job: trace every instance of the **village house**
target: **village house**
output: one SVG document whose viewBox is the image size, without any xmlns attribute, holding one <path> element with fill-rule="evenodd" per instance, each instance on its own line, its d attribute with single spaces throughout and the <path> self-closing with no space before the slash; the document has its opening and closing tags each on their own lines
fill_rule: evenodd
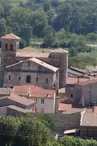
<svg viewBox="0 0 97 146">
<path fill-rule="evenodd" d="M 11 90 L 7 88 L 8 89 L 0 88 L 0 107 L 8 106 L 13 105 L 19 107 L 23 109 L 28 109 L 32 110 L 32 108 L 34 112 L 35 111 L 35 107 L 36 103 L 34 100 L 23 97 L 21 99 L 21 96 L 17 95 L 17 94 L 12 92 L 12 90 Z"/>
<path fill-rule="evenodd" d="M 54 113 L 58 111 L 58 109 L 59 101 L 61 100 L 59 94 L 58 96 L 58 91 L 57 94 L 55 90 L 51 90 L 45 89 L 41 87 L 33 85 L 24 85 L 20 86 L 15 86 L 12 92 L 18 94 L 20 97 L 21 95 L 21 100 L 22 98 L 23 97 L 34 100 L 36 103 L 35 108 L 35 112 L 44 113 Z M 33 108 L 32 111 L 34 110 Z"/>
<path fill-rule="evenodd" d="M 92 105 L 96 105 L 97 103 L 97 91 L 96 93 L 97 85 L 97 79 L 96 77 L 93 77 L 89 78 L 80 78 L 75 80 L 75 82 L 72 82 L 72 78 L 71 77 L 71 82 L 66 85 L 66 95 L 71 103 L 73 104 L 75 103 L 83 106 L 84 107 L 90 106 Z"/>
</svg>

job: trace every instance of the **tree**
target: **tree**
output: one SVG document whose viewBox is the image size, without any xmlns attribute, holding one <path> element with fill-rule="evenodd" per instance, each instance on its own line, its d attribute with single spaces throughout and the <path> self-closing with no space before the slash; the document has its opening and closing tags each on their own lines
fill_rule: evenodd
<svg viewBox="0 0 97 146">
<path fill-rule="evenodd" d="M 43 31 L 48 22 L 47 16 L 43 10 L 41 9 L 36 10 L 33 14 L 31 19 L 31 23 L 30 23 L 33 29 L 33 35 L 39 37 L 43 37 Z"/>
<path fill-rule="evenodd" d="M 51 130 L 53 131 L 55 129 L 55 125 L 53 120 L 47 115 L 43 115 L 45 116 L 42 116 L 39 118 L 42 123 Z"/>
<path fill-rule="evenodd" d="M 6 34 L 7 32 L 6 20 L 3 18 L 1 19 L 0 20 L 0 36 L 2 36 Z"/>
<path fill-rule="evenodd" d="M 30 39 L 32 38 L 32 28 L 30 24 L 24 24 L 26 25 L 22 26 L 21 31 L 21 37 L 25 40 L 27 45 L 31 44 L 30 43 Z"/>
<path fill-rule="evenodd" d="M 44 124 L 43 124 L 38 120 L 34 118 L 33 119 L 30 117 L 25 117 L 27 118 L 23 118 L 23 119 L 19 127 L 18 126 L 17 137 L 15 141 L 15 146 L 19 145 L 28 146 L 45 146 L 50 138 L 50 133 L 48 128 L 46 128 Z"/>
<path fill-rule="evenodd" d="M 13 144 L 14 138 L 16 137 L 14 137 L 16 134 L 18 127 L 20 123 L 19 119 L 16 117 L 17 118 L 9 116 L 7 117 L 1 117 L 0 120 L 0 145 L 6 146 L 4 145 L 8 144 L 7 145 Z"/>
<path fill-rule="evenodd" d="M 45 127 L 45 125 L 40 122 L 41 121 L 36 118 L 34 118 L 27 116 L 21 117 L 17 117 L 7 116 L 9 117 L 4 117 L 0 118 L 0 145 L 7 146 L 5 145 L 10 146 L 15 146 L 19 145 L 24 146 L 45 146 L 48 142 L 49 140 L 50 142 L 50 133 L 49 129 Z"/>
</svg>

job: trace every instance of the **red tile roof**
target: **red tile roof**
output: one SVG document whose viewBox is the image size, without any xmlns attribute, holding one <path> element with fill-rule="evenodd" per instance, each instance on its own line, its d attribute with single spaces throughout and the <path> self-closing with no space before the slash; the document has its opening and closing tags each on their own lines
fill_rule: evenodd
<svg viewBox="0 0 97 146">
<path fill-rule="evenodd" d="M 82 86 L 95 83 L 97 82 L 97 78 L 93 78 L 95 79 L 90 79 L 90 80 L 78 83 L 76 84 Z"/>
<path fill-rule="evenodd" d="M 71 77 L 67 78 L 67 79 L 66 83 L 69 84 L 75 84 L 79 82 L 80 82 L 80 83 L 85 81 L 89 81 L 89 79 L 87 78 L 74 78 Z"/>
<path fill-rule="evenodd" d="M 12 91 L 14 92 L 18 94 L 18 95 L 27 96 L 28 96 L 28 93 L 30 97 L 38 98 L 42 97 L 47 98 L 53 98 L 54 96 L 54 90 L 49 90 L 42 88 L 38 86 L 32 85 L 24 85 L 20 86 L 15 86 L 14 90 Z"/>
<path fill-rule="evenodd" d="M 69 111 L 78 110 L 84 108 L 80 105 L 75 105 L 69 104 L 59 103 L 59 111 Z"/>
<path fill-rule="evenodd" d="M 20 40 L 20 38 L 12 33 L 8 34 L 7 34 L 1 37 L 1 39 L 11 39 Z"/>
</svg>

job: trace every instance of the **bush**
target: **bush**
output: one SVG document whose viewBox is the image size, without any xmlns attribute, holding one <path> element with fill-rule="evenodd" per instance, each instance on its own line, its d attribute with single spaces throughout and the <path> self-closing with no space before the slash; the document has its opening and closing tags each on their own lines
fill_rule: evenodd
<svg viewBox="0 0 97 146">
<path fill-rule="evenodd" d="M 19 45 L 19 49 L 22 49 L 27 46 L 26 41 L 23 39 L 21 39 Z"/>
</svg>

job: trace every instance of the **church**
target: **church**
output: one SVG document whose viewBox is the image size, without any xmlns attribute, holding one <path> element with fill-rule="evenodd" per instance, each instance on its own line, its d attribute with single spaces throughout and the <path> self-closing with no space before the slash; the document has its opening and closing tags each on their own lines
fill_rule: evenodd
<svg viewBox="0 0 97 146">
<path fill-rule="evenodd" d="M 49 53 L 42 52 L 32 53 L 27 53 L 26 51 L 26 55 L 25 55 L 18 53 L 19 45 L 20 38 L 17 36 L 11 33 L 10 34 L 6 34 L 6 35 L 1 37 L 1 44 L 2 42 L 0 53 L 0 74 L 1 78 L 0 79 L 0 83 L 1 87 L 8 88 L 13 88 L 14 86 L 21 85 L 25 85 L 29 84 L 36 85 L 40 86 L 46 89 L 53 89 L 57 90 L 65 86 L 67 77 L 68 75 L 68 51 L 60 49 L 51 50 Z"/>
</svg>

